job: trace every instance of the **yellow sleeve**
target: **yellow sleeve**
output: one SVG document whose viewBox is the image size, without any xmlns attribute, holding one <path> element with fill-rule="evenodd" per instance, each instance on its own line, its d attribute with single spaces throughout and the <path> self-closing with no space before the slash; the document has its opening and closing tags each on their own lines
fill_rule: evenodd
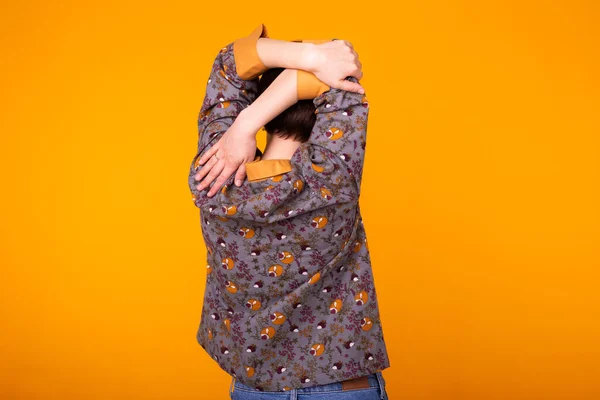
<svg viewBox="0 0 600 400">
<path fill-rule="evenodd" d="M 245 80 L 251 80 L 256 78 L 268 69 L 262 62 L 258 56 L 256 45 L 259 38 L 268 38 L 267 27 L 261 23 L 248 35 L 238 39 L 233 42 L 233 49 L 236 66 L 236 71 L 239 77 Z"/>
<path fill-rule="evenodd" d="M 319 80 L 313 73 L 302 70 L 297 70 L 297 94 L 299 100 L 306 99 L 313 99 L 325 92 L 331 89 L 328 85 Z M 331 41 L 323 39 L 324 40 L 302 40 L 303 43 L 310 43 L 319 44 Z"/>
</svg>

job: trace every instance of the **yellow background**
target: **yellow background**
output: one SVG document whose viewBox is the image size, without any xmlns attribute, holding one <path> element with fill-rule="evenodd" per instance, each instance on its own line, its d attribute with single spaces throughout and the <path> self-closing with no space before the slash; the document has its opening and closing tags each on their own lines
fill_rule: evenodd
<svg viewBox="0 0 600 400">
<path fill-rule="evenodd" d="M 24 1 L 3 5 L 0 18 L 1 62 L 1 261 L 0 398 L 5 399 L 227 399 L 230 378 L 196 343 L 205 279 L 205 255 L 198 214 L 187 187 L 187 169 L 196 149 L 196 119 L 213 59 L 221 47 L 265 22 L 272 37 L 286 40 L 336 37 L 352 41 L 364 65 L 364 84 L 372 107 L 361 203 L 392 366 L 384 372 L 391 400 L 600 399 L 600 254 L 600 126 L 598 1 L 411 1 L 393 5 L 370 1 L 301 3 L 173 1 L 98 2 Z"/>
</svg>

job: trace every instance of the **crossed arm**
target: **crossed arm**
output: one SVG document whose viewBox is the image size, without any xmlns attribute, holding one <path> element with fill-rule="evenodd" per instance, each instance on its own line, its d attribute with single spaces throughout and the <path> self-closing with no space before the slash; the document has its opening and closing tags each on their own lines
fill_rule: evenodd
<svg viewBox="0 0 600 400">
<path fill-rule="evenodd" d="M 245 176 L 244 163 L 254 160 L 256 146 L 256 134 L 262 126 L 300 99 L 312 99 L 333 88 L 338 88 L 361 93 L 362 88 L 358 82 L 345 80 L 346 76 L 363 77 L 356 53 L 347 41 L 333 41 L 322 40 L 314 41 L 290 42 L 268 38 L 265 25 L 261 24 L 249 35 L 224 46 L 215 59 L 207 86 L 205 98 L 198 118 L 199 138 L 198 152 L 192 163 L 189 180 L 194 197 L 204 195 L 200 193 L 214 181 L 207 195 L 212 196 L 228 181 L 236 170 L 235 183 L 240 185 Z M 268 69 L 274 67 L 286 68 L 260 97 L 256 98 L 259 75 Z"/>
</svg>

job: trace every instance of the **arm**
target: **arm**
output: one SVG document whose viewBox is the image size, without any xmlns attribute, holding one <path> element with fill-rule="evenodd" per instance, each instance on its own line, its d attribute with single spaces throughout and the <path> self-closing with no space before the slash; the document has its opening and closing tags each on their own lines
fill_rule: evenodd
<svg viewBox="0 0 600 400">
<path fill-rule="evenodd" d="M 315 45 L 311 43 L 296 43 L 267 39 L 267 29 L 262 23 L 248 36 L 238 39 L 222 48 L 215 58 L 206 88 L 204 100 L 198 118 L 198 128 L 199 136 L 198 155 L 195 160 L 202 164 L 204 160 L 200 160 L 201 154 L 212 143 L 216 142 L 230 126 L 234 124 L 234 120 L 255 100 L 258 86 L 258 76 L 272 66 L 281 66 L 285 68 L 289 65 L 294 65 L 306 67 L 307 48 L 298 46 Z M 296 75 L 300 78 L 294 77 L 294 83 L 301 98 L 314 98 L 313 93 L 329 90 L 329 87 L 318 80 L 315 75 L 305 71 L 295 70 Z M 257 51 L 259 39 L 269 41 L 261 51 Z M 275 51 L 282 51 L 287 55 L 278 62 Z M 268 62 L 268 66 L 263 63 L 260 57 L 264 57 Z M 260 125 L 254 133 L 260 130 Z M 272 47 L 269 43 L 276 43 Z"/>
<path fill-rule="evenodd" d="M 197 166 L 200 156 L 226 132 L 233 124 L 238 115 L 255 100 L 258 87 L 258 78 L 248 79 L 242 76 L 243 72 L 254 67 L 254 60 L 248 57 L 250 42 L 243 40 L 239 43 L 236 41 L 228 44 L 220 49 L 214 60 L 206 87 L 204 100 L 198 116 L 198 132 L 199 136 L 197 156 L 193 159 Z"/>
<path fill-rule="evenodd" d="M 324 148 L 333 153 L 334 163 L 343 168 L 353 178 L 359 190 L 363 170 L 369 109 L 369 105 L 366 95 L 338 89 L 333 89 L 316 93 L 311 97 L 316 108 L 315 112 L 317 117 L 309 138 L 308 142 Z M 298 100 L 298 93 L 295 89 L 298 75 L 296 70 L 286 69 L 272 83 L 246 110 L 248 113 L 244 122 L 254 129 L 258 129 Z M 347 77 L 351 82 L 355 77 Z"/>
<path fill-rule="evenodd" d="M 298 70 L 292 69 L 285 69 L 265 90 L 252 104 L 245 109 L 238 119 L 243 124 L 252 131 L 258 131 L 267 123 L 280 114 L 299 100 L 298 83 Z M 314 86 L 308 85 L 311 89 L 301 92 L 312 100 L 315 96 L 310 97 L 310 90 L 320 90 L 320 85 Z"/>
<path fill-rule="evenodd" d="M 275 67 L 308 70 L 312 70 L 317 56 L 314 52 L 315 43 L 305 42 L 299 42 L 287 41 L 270 38 L 269 39 L 265 25 L 261 23 L 249 36 L 237 40 L 235 44 L 245 48 L 241 51 L 239 51 L 236 60 L 238 61 L 243 58 L 248 61 L 244 66 L 240 65 L 239 75 L 245 79 L 252 79 L 258 76 L 268 69 Z"/>
<path fill-rule="evenodd" d="M 199 130 L 205 138 L 201 143 L 200 151 L 207 145 L 222 135 L 225 129 L 234 123 L 230 120 L 235 118 L 255 100 L 257 90 L 258 76 L 268 69 L 274 67 L 294 69 L 297 99 L 312 99 L 331 89 L 331 86 L 319 80 L 315 73 L 323 74 L 337 84 L 338 78 L 331 77 L 340 75 L 338 70 L 343 68 L 362 77 L 362 72 L 356 69 L 357 60 L 350 44 L 345 41 L 340 41 L 333 46 L 327 46 L 322 49 L 324 53 L 316 52 L 317 44 L 332 44 L 330 40 L 306 40 L 290 42 L 268 38 L 267 27 L 261 23 L 247 36 L 238 39 L 222 48 L 215 60 L 207 87 L 206 94 L 199 118 Z M 208 131 L 204 132 L 211 123 L 220 117 L 227 117 L 231 119 L 222 121 Z M 358 86 L 344 86 L 350 88 L 362 89 L 356 80 L 341 80 L 347 84 L 354 83 Z M 207 156 L 197 158 L 198 164 L 205 164 Z M 344 55 L 344 60 L 336 63 L 331 60 L 339 61 Z M 271 119 L 263 120 L 263 125 Z M 286 108 L 276 114 L 270 113 L 274 117 Z M 294 103 L 287 102 L 288 107 Z M 331 69 L 330 64 L 336 64 Z M 260 124 L 254 134 L 260 129 Z"/>
<path fill-rule="evenodd" d="M 267 36 L 266 28 L 262 23 L 250 35 L 236 40 L 221 48 L 214 60 L 206 87 L 205 97 L 198 116 L 198 145 L 197 152 L 191 163 L 188 179 L 189 186 L 195 202 L 205 188 L 197 184 L 199 166 L 205 163 L 213 148 L 226 133 L 230 133 L 229 139 L 235 142 L 237 146 L 250 150 L 245 156 L 248 162 L 254 158 L 256 147 L 255 135 L 262 126 L 254 127 L 249 130 L 244 125 L 244 111 L 256 98 L 258 86 L 258 75 L 268 69 L 262 62 L 257 51 L 257 41 Z M 298 50 L 300 43 L 289 43 L 277 41 L 277 45 L 259 53 L 268 60 L 273 60 L 272 51 L 277 51 L 284 47 L 288 56 L 282 64 L 293 65 L 303 63 L 306 53 L 299 54 L 294 58 L 291 54 Z M 299 84 L 297 79 L 286 79 L 287 85 L 293 84 L 302 95 L 315 91 L 315 85 L 323 91 L 323 84 L 311 74 L 303 71 Z M 266 108 L 267 103 L 280 104 L 266 98 L 258 107 Z M 291 105 L 294 98 L 289 98 L 283 103 Z M 272 89 L 267 97 L 272 98 L 274 94 Z"/>
<path fill-rule="evenodd" d="M 339 89 L 332 89 L 313 99 L 315 105 L 317 118 L 309 139 L 310 143 L 323 147 L 332 152 L 337 157 L 335 163 L 345 169 L 353 178 L 359 191 L 360 189 L 366 144 L 366 139 L 369 109 L 369 105 L 366 95 Z M 355 77 L 347 77 L 348 80 L 356 81 Z"/>
<path fill-rule="evenodd" d="M 308 40 L 286 41 L 269 38 L 265 24 L 260 24 L 251 34 L 234 42 L 234 56 L 237 67 L 237 72 L 242 79 L 249 80 L 255 79 L 268 69 L 277 67 L 296 70 L 296 85 L 299 99 L 307 99 L 316 97 L 315 93 L 319 94 L 330 89 L 330 86 L 320 81 L 313 72 L 320 71 L 319 64 L 319 57 L 323 57 L 316 50 L 316 44 L 324 43 L 329 40 Z"/>
<path fill-rule="evenodd" d="M 360 93 L 364 93 L 362 86 L 357 82 L 345 80 L 346 76 L 353 76 L 358 79 L 362 79 L 361 65 L 351 43 L 345 40 L 333 39 L 309 40 L 297 40 L 289 42 L 267 38 L 259 38 L 256 43 L 257 57 L 268 68 L 278 67 L 298 70 L 297 85 L 300 99 L 312 98 L 332 88 L 337 88 Z M 330 66 L 331 62 L 335 62 L 335 69 Z"/>
<path fill-rule="evenodd" d="M 296 69 L 296 89 L 297 99 L 312 99 L 324 92 L 330 90 L 330 86 L 324 83 L 316 77 L 316 72 L 337 87 L 344 87 L 350 90 L 362 91 L 362 87 L 355 81 L 340 79 L 349 75 L 362 76 L 358 57 L 349 42 L 340 40 L 335 42 L 325 40 L 294 42 L 279 41 L 267 38 L 266 28 L 262 23 L 248 36 L 237 40 L 225 48 L 227 53 L 233 51 L 233 57 L 229 57 L 229 62 L 234 64 L 227 69 L 236 71 L 237 90 L 241 81 L 255 81 L 259 75 L 271 66 L 296 66 L 306 68 L 312 67 L 315 73 Z M 235 182 L 239 187 L 245 176 L 245 163 L 253 160 L 256 148 L 255 135 L 262 125 L 270 120 L 265 118 L 266 114 L 259 121 L 253 113 L 255 120 L 244 124 L 241 111 L 248 107 L 256 96 L 256 84 L 253 91 L 241 90 L 245 96 L 237 96 L 244 106 L 231 110 L 235 113 L 227 115 L 231 117 L 240 116 L 239 121 L 223 120 L 222 126 L 217 126 L 218 132 L 210 133 L 204 147 L 200 147 L 194 162 L 195 180 L 200 183 L 194 188 L 199 192 L 203 190 L 216 180 L 206 195 L 213 196 L 231 176 L 236 169 Z M 224 97 L 219 96 L 220 103 L 228 103 Z M 316 52 L 316 43 L 323 43 Z M 221 108 L 228 104 L 216 104 Z M 271 112 L 271 118 L 277 115 Z M 279 108 L 279 113 L 286 108 Z M 251 113 L 245 112 L 245 116 Z"/>
</svg>

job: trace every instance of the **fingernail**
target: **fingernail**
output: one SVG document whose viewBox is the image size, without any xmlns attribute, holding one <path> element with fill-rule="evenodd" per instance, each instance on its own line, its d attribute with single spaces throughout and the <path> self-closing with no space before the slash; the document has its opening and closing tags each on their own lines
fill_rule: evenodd
<svg viewBox="0 0 600 400">
<path fill-rule="evenodd" d="M 237 186 L 240 186 L 242 182 L 240 180 L 236 180 L 235 183 Z"/>
<path fill-rule="evenodd" d="M 362 89 L 359 89 L 359 93 L 364 94 L 364 89 L 360 88 Z"/>
</svg>

